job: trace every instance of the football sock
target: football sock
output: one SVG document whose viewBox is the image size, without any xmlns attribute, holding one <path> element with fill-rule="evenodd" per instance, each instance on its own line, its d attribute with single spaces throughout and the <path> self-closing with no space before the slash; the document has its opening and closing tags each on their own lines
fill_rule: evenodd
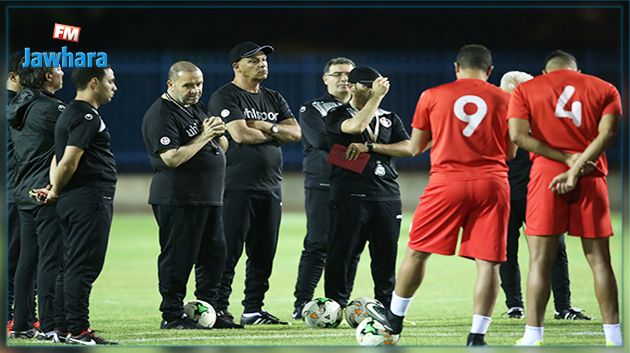
<svg viewBox="0 0 630 353">
<path fill-rule="evenodd" d="M 616 324 L 603 324 L 603 327 L 606 341 L 611 343 L 617 346 L 622 346 L 623 342 L 620 323 Z"/>
<path fill-rule="evenodd" d="M 413 297 L 408 298 L 404 298 L 397 295 L 394 291 L 392 294 L 392 298 L 390 306 L 390 311 L 395 315 L 403 317 L 407 314 Z"/>
<path fill-rule="evenodd" d="M 474 314 L 472 320 L 472 324 L 471 328 L 470 333 L 479 334 L 485 334 L 487 331 L 492 320 L 491 317 L 480 315 Z"/>
<path fill-rule="evenodd" d="M 522 343 L 526 345 L 531 345 L 535 343 L 537 341 L 541 341 L 543 340 L 544 332 L 544 327 L 535 327 L 526 325 L 525 327 L 525 331 L 524 335 L 522 339 Z"/>
</svg>

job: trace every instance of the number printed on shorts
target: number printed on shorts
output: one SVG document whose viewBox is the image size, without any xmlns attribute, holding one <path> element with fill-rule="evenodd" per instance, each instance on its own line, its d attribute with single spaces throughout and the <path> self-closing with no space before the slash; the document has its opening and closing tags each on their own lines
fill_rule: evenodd
<svg viewBox="0 0 630 353">
<path fill-rule="evenodd" d="M 555 108 L 555 116 L 559 118 L 570 118 L 576 127 L 580 127 L 582 120 L 582 103 L 579 101 L 574 101 L 571 105 L 571 111 L 567 111 L 565 108 L 569 100 L 575 92 L 575 86 L 567 85 L 564 89 L 557 102 Z"/>
<path fill-rule="evenodd" d="M 486 116 L 488 109 L 486 102 L 480 97 L 473 95 L 466 95 L 457 99 L 454 104 L 453 110 L 456 117 L 460 120 L 469 124 L 463 129 L 463 136 L 470 137 Z M 477 109 L 473 114 L 467 114 L 464 109 L 466 104 L 474 104 Z"/>
</svg>

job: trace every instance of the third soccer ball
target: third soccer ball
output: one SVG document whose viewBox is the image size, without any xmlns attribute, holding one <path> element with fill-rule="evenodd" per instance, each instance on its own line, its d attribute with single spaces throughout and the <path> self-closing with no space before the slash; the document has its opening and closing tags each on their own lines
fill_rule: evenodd
<svg viewBox="0 0 630 353">
<path fill-rule="evenodd" d="M 382 324 L 369 317 L 362 321 L 356 329 L 355 337 L 360 346 L 395 346 L 399 343 L 400 334 L 391 334 L 386 331 Z"/>
<path fill-rule="evenodd" d="M 343 310 L 337 302 L 328 298 L 317 298 L 307 303 L 306 303 L 303 309 L 302 314 L 305 323 L 308 327 L 315 328 L 337 328 L 341 322 L 343 314 Z"/>
</svg>

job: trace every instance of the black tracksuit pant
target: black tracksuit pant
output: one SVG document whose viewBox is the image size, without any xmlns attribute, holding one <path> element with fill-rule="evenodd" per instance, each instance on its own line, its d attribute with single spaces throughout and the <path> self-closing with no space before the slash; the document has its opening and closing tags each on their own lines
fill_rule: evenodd
<svg viewBox="0 0 630 353">
<path fill-rule="evenodd" d="M 520 229 L 525 221 L 526 211 L 526 200 L 512 200 L 511 205 L 508 229 L 507 246 L 507 261 L 500 264 L 500 269 L 501 285 L 506 297 L 505 303 L 507 308 L 516 307 L 524 307 L 523 302 L 521 288 L 521 279 L 520 270 L 518 262 L 518 254 Z M 555 311 L 567 310 L 571 307 L 570 294 L 570 283 L 568 269 L 568 260 L 566 250 L 565 236 L 561 234 L 557 254 L 551 270 L 551 283 L 554 301 Z"/>
<path fill-rule="evenodd" d="M 248 190 L 226 190 L 224 196 L 223 215 L 227 248 L 227 258 L 219 291 L 218 310 L 226 310 L 229 305 L 229 298 L 232 292 L 232 285 L 235 273 L 235 269 L 244 249 L 247 255 L 244 297 L 242 303 L 245 313 L 257 312 L 261 310 L 264 304 L 264 297 L 269 287 L 269 278 L 272 272 L 272 267 L 277 247 L 279 229 L 281 218 L 281 189 L 268 191 Z"/>
<path fill-rule="evenodd" d="M 324 269 L 326 261 L 326 256 L 330 227 L 330 191 L 327 189 L 305 188 L 305 204 L 307 233 L 304 239 L 303 246 L 304 248 L 301 254 L 298 270 L 298 276 L 295 287 L 295 306 L 310 301 L 313 297 L 314 291 L 320 279 Z M 361 253 L 359 252 L 348 269 L 348 297 L 352 290 L 357 268 Z"/>
<path fill-rule="evenodd" d="M 89 298 L 93 284 L 98 277 L 103 267 L 109 238 L 113 212 L 114 186 L 106 188 L 90 187 L 79 187 L 69 190 L 63 191 L 57 203 L 57 210 L 63 233 L 63 247 L 64 253 L 62 273 L 57 282 L 59 292 L 64 292 L 63 296 L 57 301 L 57 305 L 65 308 L 65 312 L 60 315 L 57 321 L 58 328 L 70 331 L 74 336 L 89 328 Z"/>
<path fill-rule="evenodd" d="M 62 236 L 54 204 L 46 206 L 38 206 L 33 209 L 19 209 L 21 236 L 20 254 L 15 277 L 15 296 L 14 331 L 24 331 L 30 329 L 33 323 L 33 302 L 35 278 L 36 278 L 38 291 L 37 296 L 40 328 L 44 333 L 54 330 L 56 326 L 55 319 L 55 311 L 60 309 L 55 307 L 55 286 L 58 273 L 59 275 L 62 258 L 61 238 Z"/>
<path fill-rule="evenodd" d="M 8 320 L 13 320 L 14 298 L 14 278 L 18 263 L 20 248 L 20 221 L 18 208 L 15 203 L 9 202 L 7 205 L 7 222 L 8 226 L 7 235 L 8 235 L 6 243 L 8 247 L 7 252 L 8 259 L 7 263 L 8 267 L 8 272 L 7 295 L 8 293 L 7 310 Z"/>
<path fill-rule="evenodd" d="M 159 227 L 160 253 L 158 260 L 158 268 L 159 290 L 162 297 L 160 308 L 164 320 L 171 321 L 183 315 L 183 301 L 186 295 L 186 286 L 194 264 L 196 285 L 195 297 L 200 300 L 206 301 L 216 308 L 216 302 L 218 285 L 222 275 L 226 256 L 226 250 L 221 211 L 222 206 L 187 206 L 153 205 L 153 212 Z"/>
<path fill-rule="evenodd" d="M 368 241 L 371 260 L 371 271 L 374 284 L 374 297 L 388 307 L 390 302 L 395 283 L 395 269 L 398 241 L 402 216 L 400 200 L 394 201 L 364 201 L 357 198 L 349 197 L 331 201 L 331 212 L 330 216 L 331 228 L 325 269 L 325 296 L 336 301 L 343 307 L 347 306 L 350 293 L 350 285 L 348 281 L 348 273 L 357 255 L 362 251 L 366 241 Z"/>
</svg>

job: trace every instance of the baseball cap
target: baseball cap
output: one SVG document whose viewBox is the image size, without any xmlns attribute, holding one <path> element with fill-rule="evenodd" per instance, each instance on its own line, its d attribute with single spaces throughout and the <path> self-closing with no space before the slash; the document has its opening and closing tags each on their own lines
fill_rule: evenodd
<svg viewBox="0 0 630 353">
<path fill-rule="evenodd" d="M 359 82 L 363 84 L 370 85 L 376 78 L 381 77 L 380 73 L 371 67 L 367 66 L 361 66 L 357 67 L 350 71 L 348 78 L 348 83 L 355 83 Z"/>
<path fill-rule="evenodd" d="M 274 53 L 274 48 L 269 45 L 263 45 L 261 46 L 255 43 L 251 42 L 244 42 L 236 45 L 230 50 L 229 57 L 230 63 L 233 63 L 243 58 L 252 56 L 261 51 L 266 54 Z"/>
</svg>

